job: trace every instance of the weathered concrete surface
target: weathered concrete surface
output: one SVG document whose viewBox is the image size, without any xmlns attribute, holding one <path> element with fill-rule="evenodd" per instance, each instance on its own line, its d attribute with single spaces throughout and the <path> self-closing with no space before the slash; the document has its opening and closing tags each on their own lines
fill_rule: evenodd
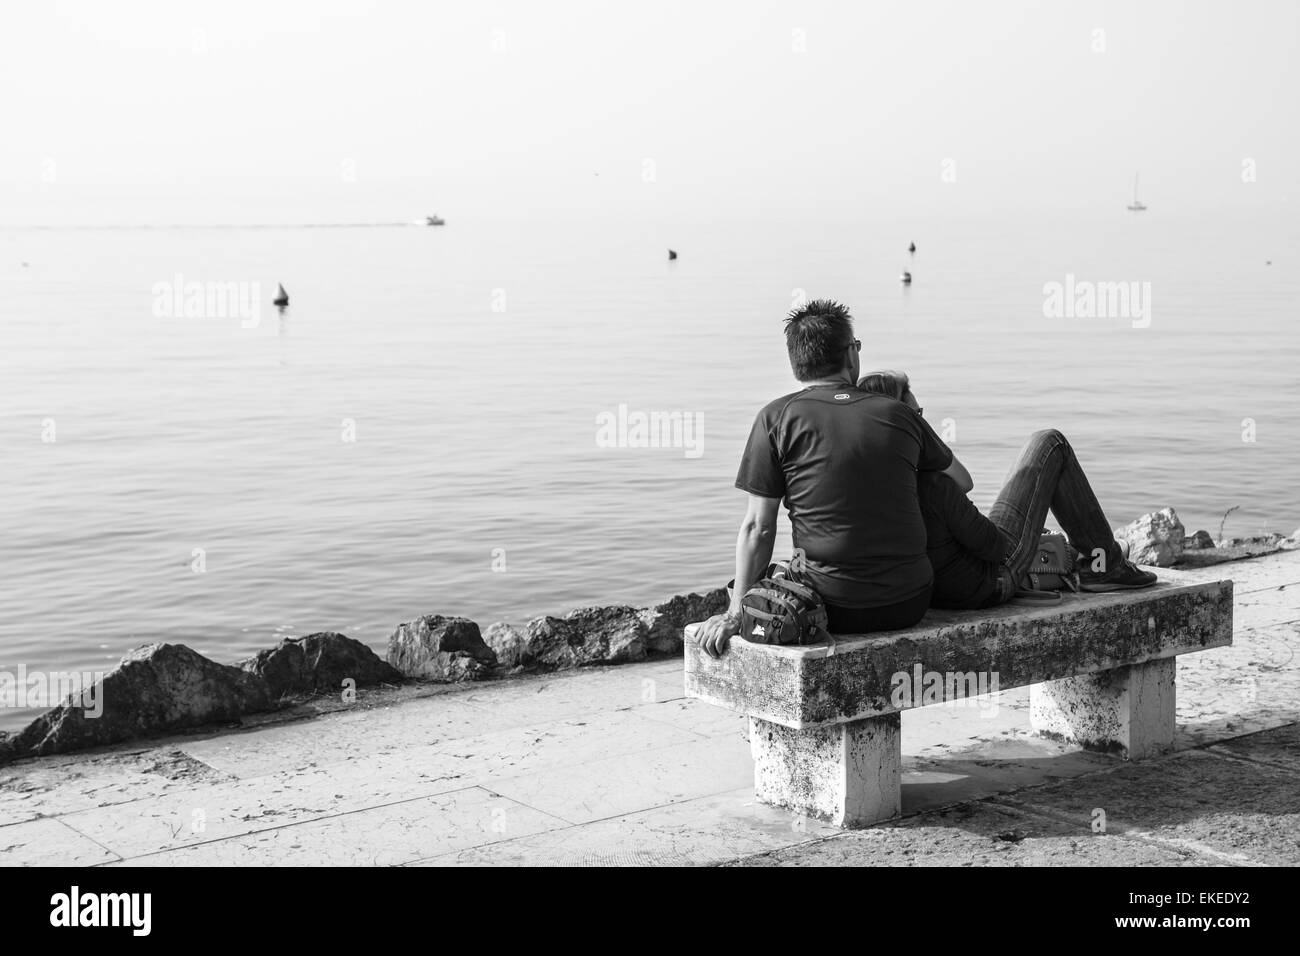
<svg viewBox="0 0 1300 956">
<path fill-rule="evenodd" d="M 1268 755 L 1276 745 L 1267 732 L 1246 743 L 1243 760 L 1193 750 L 1164 759 L 1126 766 L 1122 771 L 1092 775 L 1063 785 L 1035 788 L 1000 798 L 1007 805 L 1087 825 L 1098 808 L 1105 812 L 1107 832 L 1153 841 L 1224 863 L 1257 863 L 1294 866 L 1300 863 L 1300 780 L 1294 773 L 1250 758 L 1255 754 Z"/>
<path fill-rule="evenodd" d="M 1092 834 L 1086 825 L 1021 812 L 989 802 L 962 805 L 910 818 L 898 824 L 842 832 L 828 838 L 738 860 L 732 866 L 1086 866 L 1205 866 L 1207 861 L 1197 854 L 1116 835 Z"/>
<path fill-rule="evenodd" d="M 434 684 L 363 690 L 352 705 L 332 699 L 250 719 L 237 731 L 193 733 L 70 756 L 25 760 L 0 769 L 0 864 L 93 862 L 105 858 L 133 863 L 242 862 L 489 864 L 711 864 L 780 850 L 779 863 L 813 862 L 790 849 L 846 848 L 842 861 L 864 866 L 897 863 L 1203 864 L 1293 860 L 1296 829 L 1286 796 L 1300 790 L 1300 665 L 1300 554 L 1289 552 L 1231 566 L 1239 624 L 1231 647 L 1178 659 L 1178 732 L 1173 753 L 1138 765 L 1030 735 L 1028 689 L 1003 691 L 974 706 L 934 706 L 902 712 L 902 815 L 899 824 L 847 832 L 755 801 L 745 719 L 684 697 L 682 662 L 669 660 L 459 686 Z M 1091 832 L 1093 809 L 1107 812 L 1107 833 Z M 1221 567 L 1199 572 L 1217 581 Z"/>
<path fill-rule="evenodd" d="M 715 864 L 767 850 L 805 842 L 835 832 L 833 827 L 757 803 L 748 788 L 656 807 L 570 829 L 558 830 L 520 839 L 487 843 L 473 848 L 430 856 L 421 863 L 430 866 L 674 866 Z"/>
<path fill-rule="evenodd" d="M 6 865 L 45 866 L 90 866 L 114 861 L 118 858 L 113 853 L 56 819 L 38 819 L 0 828 L 0 860 Z"/>
<path fill-rule="evenodd" d="M 688 633 L 684 656 L 688 696 L 797 729 L 848 721 L 904 709 L 891 700 L 895 674 L 911 674 L 918 663 L 926 673 L 997 675 L 1002 690 L 1228 645 L 1232 639 L 1232 581 L 1192 583 L 1179 573 L 1161 570 L 1159 585 L 1139 591 L 1064 596 L 1063 603 L 1044 608 L 1006 607 L 976 612 L 931 611 L 915 629 L 836 639 L 833 644 L 779 647 L 733 640 L 727 653 L 717 660 L 708 657 Z"/>
<path fill-rule="evenodd" d="M 855 827 L 891 819 L 901 813 L 901 724 L 898 713 L 804 731 L 750 717 L 750 741 L 754 764 L 755 795 L 760 802 L 806 814 L 842 827 Z"/>
<path fill-rule="evenodd" d="M 1031 724 L 1036 733 L 1058 738 L 1092 749 L 1115 752 L 1127 759 L 1140 760 L 1172 750 L 1175 734 L 1175 699 L 1176 659 L 1167 659 L 1121 668 L 1096 674 L 1033 685 L 1030 689 L 1030 710 Z"/>
<path fill-rule="evenodd" d="M 173 741 L 172 746 L 143 751 L 82 753 L 49 757 L 0 768 L 0 827 L 48 816 L 59 816 L 93 807 L 127 803 L 147 797 L 188 790 L 192 787 L 231 779 L 228 775 L 178 749 L 180 742 Z"/>
</svg>

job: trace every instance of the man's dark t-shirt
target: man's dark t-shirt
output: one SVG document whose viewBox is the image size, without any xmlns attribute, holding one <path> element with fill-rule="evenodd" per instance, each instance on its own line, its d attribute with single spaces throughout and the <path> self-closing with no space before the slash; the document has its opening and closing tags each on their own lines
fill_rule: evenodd
<svg viewBox="0 0 1300 956">
<path fill-rule="evenodd" d="M 1007 556 L 1008 543 L 998 527 L 978 510 L 947 475 L 940 473 L 918 474 L 918 491 L 928 540 L 927 551 L 935 575 L 931 603 L 934 607 L 970 609 L 988 606 L 995 597 L 999 567 Z"/>
<path fill-rule="evenodd" d="M 880 394 L 841 384 L 810 387 L 771 402 L 758 414 L 745 449 L 736 482 L 738 488 L 763 497 L 785 498 L 792 526 L 794 544 L 807 558 L 805 577 L 827 603 L 847 608 L 881 608 L 913 599 L 931 586 L 931 567 L 926 555 L 926 532 L 917 496 L 916 471 L 941 471 L 950 465 L 953 455 L 925 420 L 906 405 Z"/>
</svg>

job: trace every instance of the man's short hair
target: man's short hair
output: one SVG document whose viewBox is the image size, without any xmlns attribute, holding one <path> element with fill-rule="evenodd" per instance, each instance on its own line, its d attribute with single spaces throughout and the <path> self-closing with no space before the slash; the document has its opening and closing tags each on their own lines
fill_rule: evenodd
<svg viewBox="0 0 1300 956">
<path fill-rule="evenodd" d="M 795 378 L 802 382 L 836 374 L 844 367 L 842 352 L 854 342 L 852 318 L 846 306 L 832 300 L 819 299 L 808 302 L 803 308 L 792 310 L 785 321 L 785 333 L 790 361 Z"/>
</svg>

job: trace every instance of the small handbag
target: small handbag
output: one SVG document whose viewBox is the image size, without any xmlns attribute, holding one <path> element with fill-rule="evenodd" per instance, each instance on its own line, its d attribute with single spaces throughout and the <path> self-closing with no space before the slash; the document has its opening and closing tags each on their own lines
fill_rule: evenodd
<svg viewBox="0 0 1300 956">
<path fill-rule="evenodd" d="M 1080 578 L 1076 569 L 1079 553 L 1062 534 L 1043 531 L 1034 554 L 1023 578 L 1019 583 L 1020 589 L 1030 591 L 1060 592 L 1065 591 L 1078 592 L 1080 588 Z"/>
</svg>

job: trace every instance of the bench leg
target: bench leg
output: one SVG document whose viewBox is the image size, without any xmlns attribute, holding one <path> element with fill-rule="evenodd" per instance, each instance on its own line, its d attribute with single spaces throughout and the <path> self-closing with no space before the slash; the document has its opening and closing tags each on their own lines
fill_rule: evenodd
<svg viewBox="0 0 1300 956">
<path fill-rule="evenodd" d="M 1172 749 L 1175 730 L 1175 694 L 1176 658 L 1166 658 L 1142 664 L 1123 667 L 1093 675 L 1047 682 L 1031 686 L 1031 722 L 1034 732 L 1079 744 L 1087 748 L 1119 753 L 1126 759 L 1143 759 Z"/>
<path fill-rule="evenodd" d="M 796 730 L 757 718 L 750 717 L 750 743 L 755 765 L 755 790 L 758 801 L 813 816 L 843 827 L 866 826 L 893 818 L 901 813 L 901 726 L 899 713 L 811 730 Z"/>
</svg>

